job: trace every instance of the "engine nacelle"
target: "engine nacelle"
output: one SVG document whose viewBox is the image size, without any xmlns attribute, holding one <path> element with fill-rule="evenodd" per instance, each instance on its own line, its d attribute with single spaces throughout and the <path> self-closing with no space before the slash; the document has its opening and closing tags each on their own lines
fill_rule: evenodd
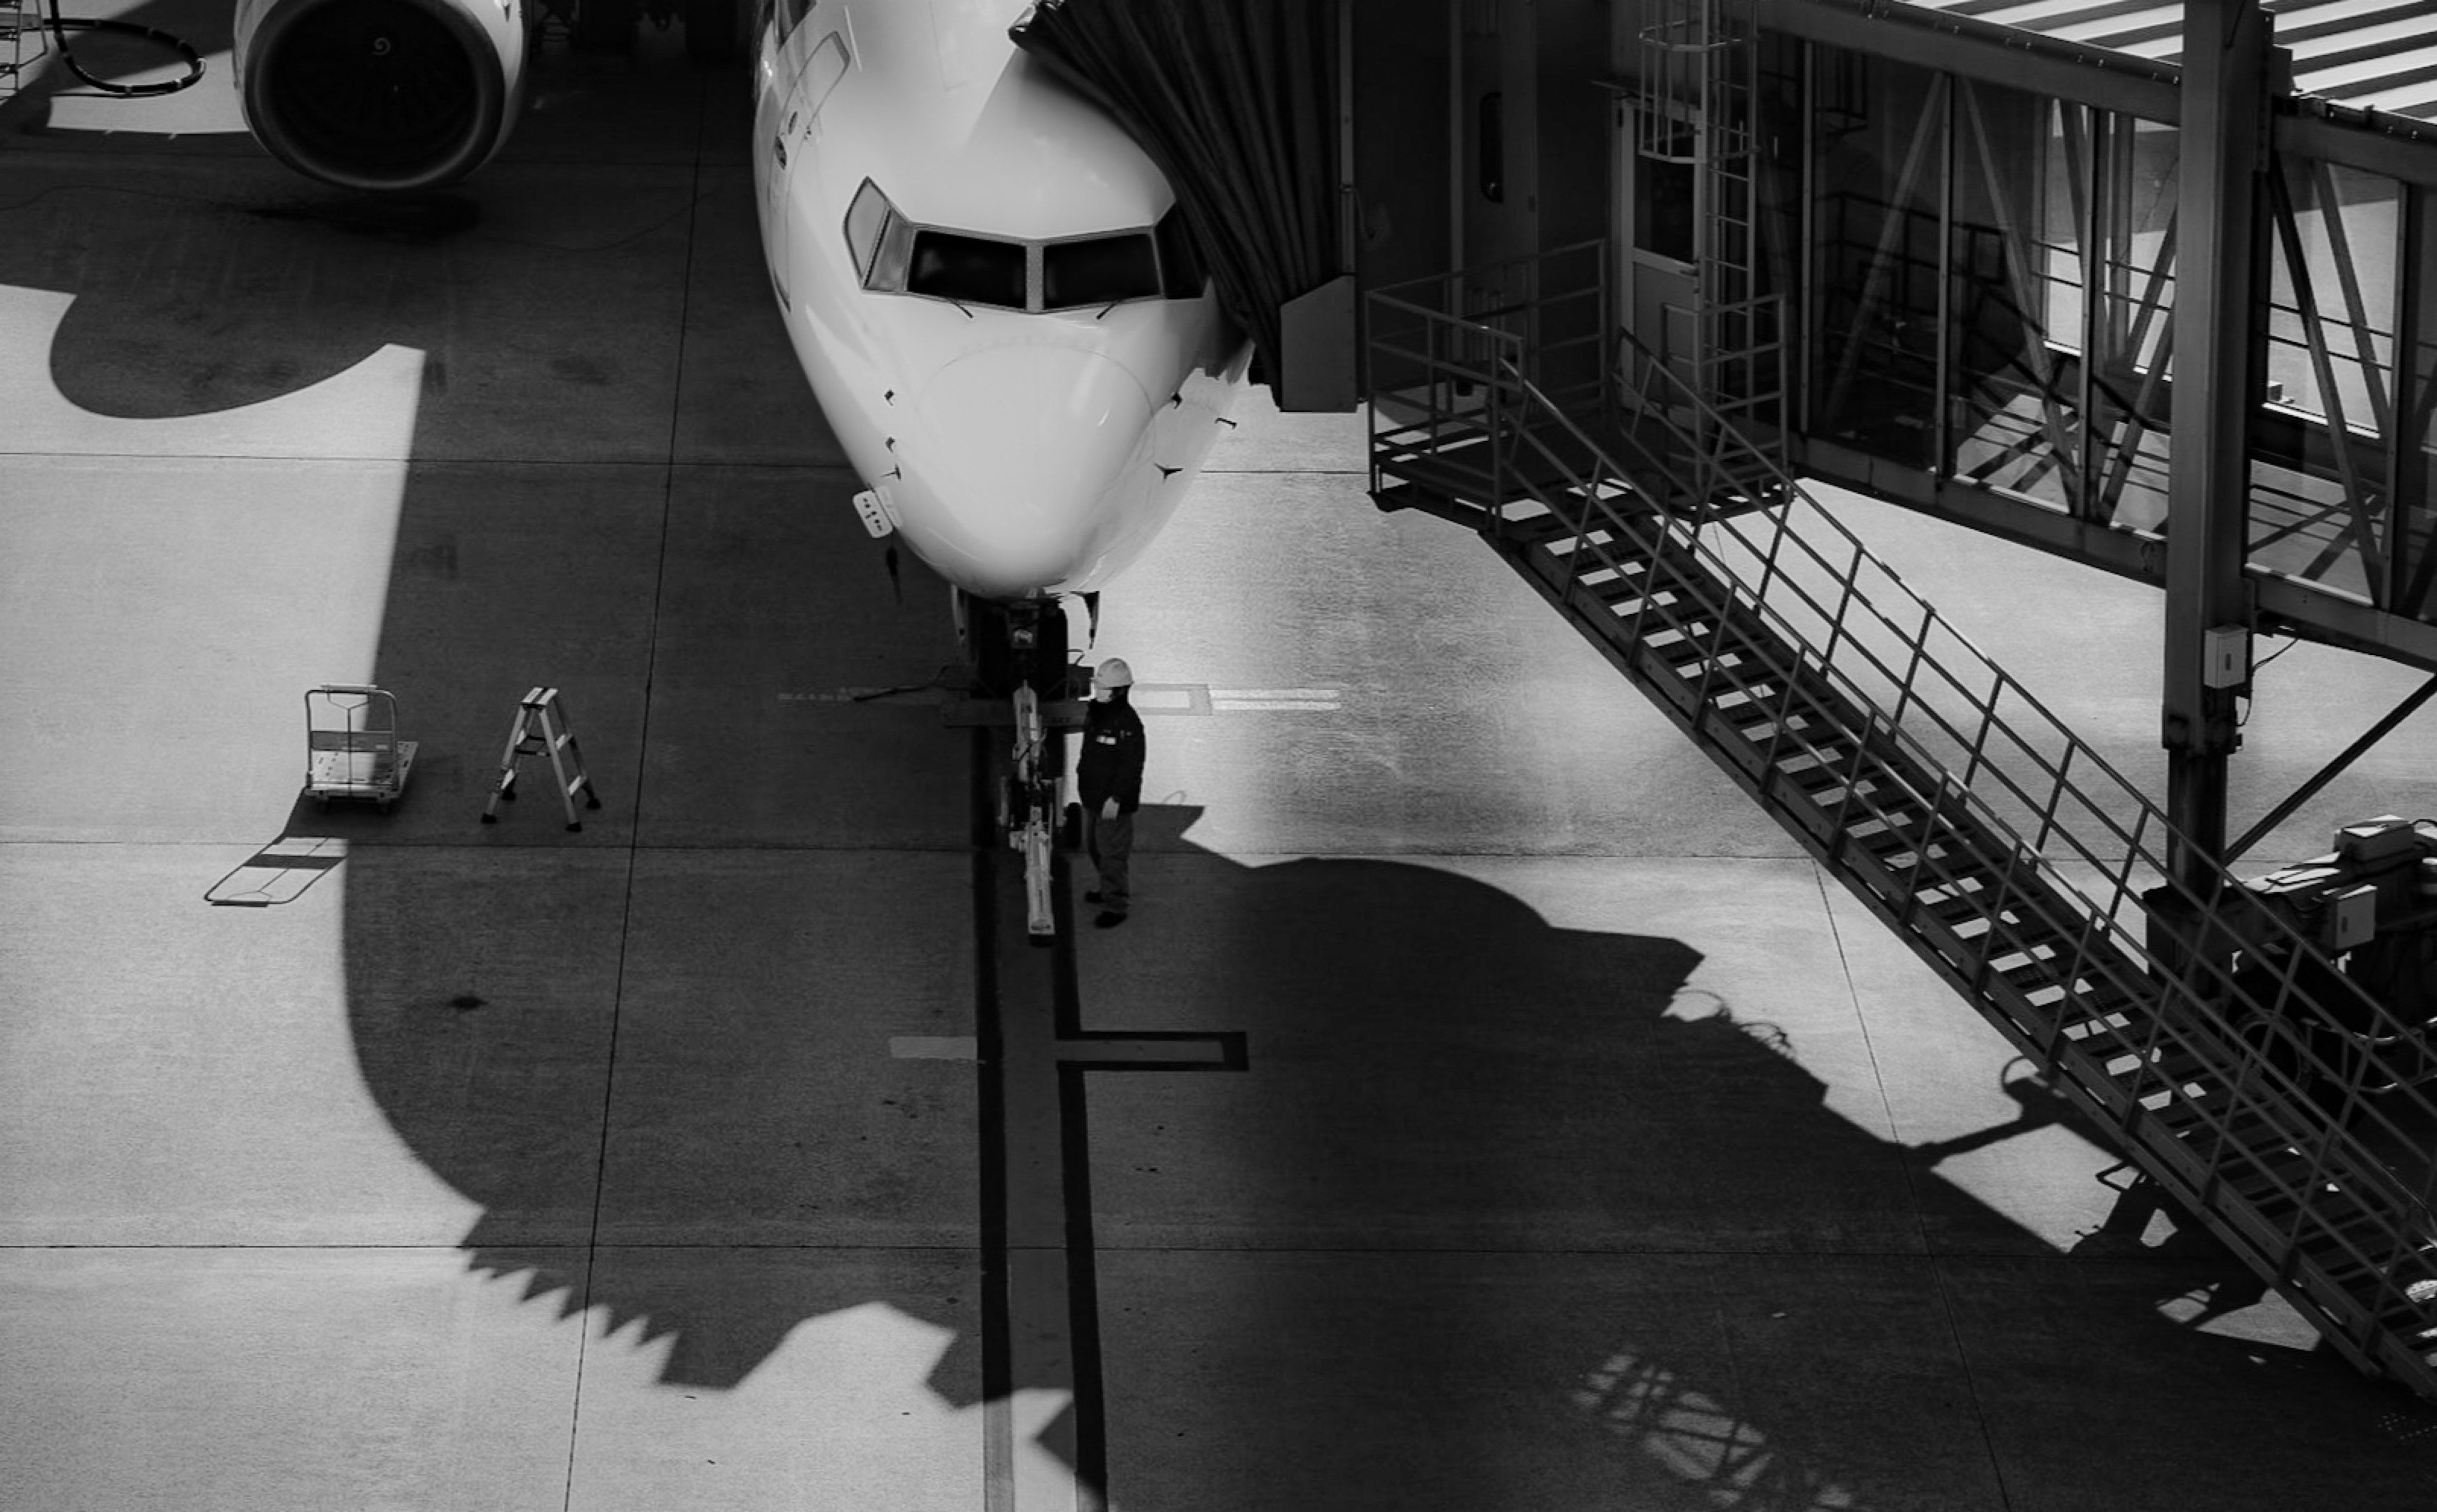
<svg viewBox="0 0 2437 1512">
<path fill-rule="evenodd" d="M 528 33 L 521 0 L 239 0 L 235 17 L 234 68 L 248 126 L 269 151 L 300 173 L 325 182 L 370 191 L 427 190 L 460 179 L 486 162 L 505 141 L 521 108 Z"/>
</svg>

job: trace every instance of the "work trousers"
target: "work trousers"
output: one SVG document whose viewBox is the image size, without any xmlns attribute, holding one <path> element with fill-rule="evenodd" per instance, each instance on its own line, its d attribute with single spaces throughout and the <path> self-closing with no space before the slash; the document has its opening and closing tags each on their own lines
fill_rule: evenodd
<svg viewBox="0 0 2437 1512">
<path fill-rule="evenodd" d="M 1122 812 L 1114 818 L 1103 818 L 1098 806 L 1084 806 L 1084 845 L 1098 873 L 1102 909 L 1122 915 L 1130 910 L 1130 858 L 1134 827 L 1134 814 Z"/>
</svg>

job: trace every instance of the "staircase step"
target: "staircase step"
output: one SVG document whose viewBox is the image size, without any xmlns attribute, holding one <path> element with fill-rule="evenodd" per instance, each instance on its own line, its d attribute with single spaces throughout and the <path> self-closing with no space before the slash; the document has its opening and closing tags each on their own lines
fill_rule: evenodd
<svg viewBox="0 0 2437 1512">
<path fill-rule="evenodd" d="M 1574 526 L 1564 516 L 1552 511 L 1524 517 L 1501 519 L 1499 527 L 1502 539 L 1511 546 L 1526 548 L 1544 547 L 1552 542 L 1571 538 L 1574 534 Z"/>
<path fill-rule="evenodd" d="M 2409 1260 L 2410 1227 L 2398 1215 L 2379 1210 L 2363 1198 L 2339 1190 L 2314 1206 L 2311 1217 L 2297 1235 L 2295 1248 L 2326 1272 L 2341 1278 L 2363 1279 L 2380 1273 L 2394 1258 Z"/>
<path fill-rule="evenodd" d="M 1597 570 L 1610 563 L 1645 571 L 1648 559 L 1637 545 L 1604 528 L 1581 532 L 1556 515 L 1534 516 L 1534 522 L 1545 520 L 1551 523 L 1534 531 L 1522 544 L 1560 563 L 1570 564 L 1579 556 L 1590 564 L 1584 571 Z M 1586 549 L 1596 547 L 1596 553 Z M 1607 562 L 1600 560 L 1603 552 Z"/>
<path fill-rule="evenodd" d="M 1384 484 L 1370 494 L 1376 506 L 1386 513 L 1411 508 L 1473 529 L 1488 515 L 1480 501 L 1481 493 L 1412 480 L 1399 480 Z"/>
<path fill-rule="evenodd" d="M 2246 1161 L 2231 1166 L 2221 1179 L 2223 1189 L 2237 1195 L 2273 1222 L 2286 1223 L 2299 1208 L 2323 1196 L 2336 1196 L 2320 1182 L 2316 1190 L 2302 1192 L 2293 1190 L 2311 1175 L 2311 1160 L 2302 1153 L 2287 1150 L 2266 1159 Z"/>
<path fill-rule="evenodd" d="M 2098 1062 L 2103 1070 L 2127 1057 L 2142 1055 L 2148 1047 L 2148 1029 L 2137 1019 L 2120 1014 L 2086 1015 L 2063 1021 L 2060 1040 Z"/>
</svg>

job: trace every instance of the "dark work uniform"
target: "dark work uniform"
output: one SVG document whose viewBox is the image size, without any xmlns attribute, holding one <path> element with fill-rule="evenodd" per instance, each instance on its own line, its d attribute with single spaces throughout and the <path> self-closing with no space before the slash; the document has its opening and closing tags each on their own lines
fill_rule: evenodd
<svg viewBox="0 0 2437 1512">
<path fill-rule="evenodd" d="M 1143 723 L 1129 704 L 1125 689 L 1117 689 L 1109 700 L 1089 702 L 1077 773 L 1086 847 L 1099 873 L 1102 908 L 1108 912 L 1123 916 L 1129 910 L 1129 863 L 1135 812 L 1139 808 L 1146 750 Z M 1114 819 L 1102 817 L 1103 806 L 1113 797 L 1120 811 Z"/>
</svg>

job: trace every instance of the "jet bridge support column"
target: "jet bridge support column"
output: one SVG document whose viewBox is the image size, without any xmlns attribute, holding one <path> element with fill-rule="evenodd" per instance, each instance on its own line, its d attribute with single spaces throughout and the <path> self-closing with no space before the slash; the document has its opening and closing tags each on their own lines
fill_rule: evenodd
<svg viewBox="0 0 2437 1512">
<path fill-rule="evenodd" d="M 2266 151 L 2270 24 L 2257 0 L 2186 0 L 2177 216 L 2180 248 L 2173 309 L 2173 374 L 2162 736 L 2168 754 L 2168 816 L 2197 853 L 2173 859 L 2187 882 L 2200 883 L 2225 846 L 2228 759 L 2238 744 L 2235 698 L 2249 677 L 2249 614 L 2242 572 L 2248 495 L 2250 418 L 2258 395 L 2261 357 L 2255 314 L 2263 262 L 2258 201 Z"/>
</svg>

